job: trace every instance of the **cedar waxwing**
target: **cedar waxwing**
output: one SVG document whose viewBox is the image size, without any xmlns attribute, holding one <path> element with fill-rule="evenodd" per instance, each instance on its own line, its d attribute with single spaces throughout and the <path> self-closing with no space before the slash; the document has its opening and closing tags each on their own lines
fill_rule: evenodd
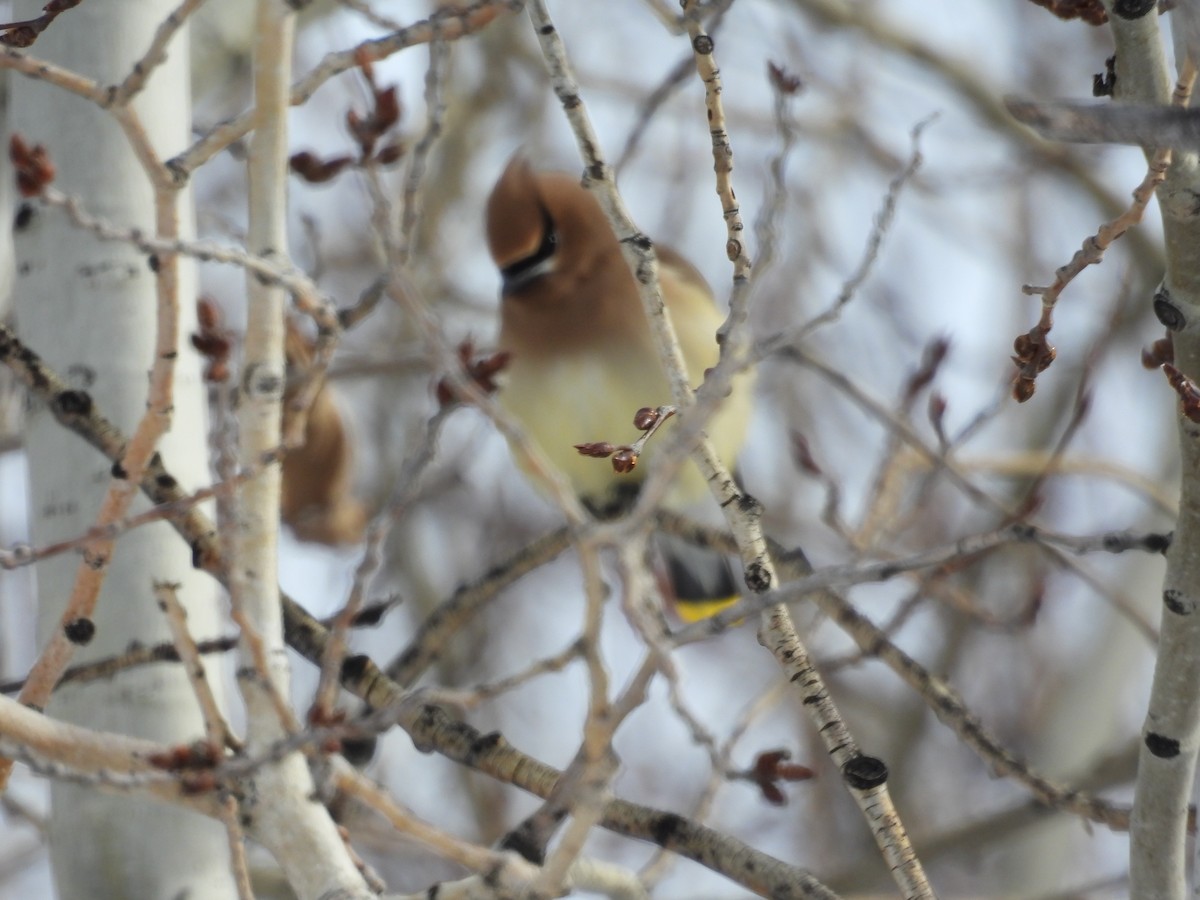
<svg viewBox="0 0 1200 900">
<path fill-rule="evenodd" d="M 318 542 L 333 546 L 354 543 L 362 539 L 367 519 L 365 507 L 352 495 L 353 465 L 353 449 L 332 390 L 323 382 L 312 400 L 305 423 L 304 444 L 289 451 L 283 460 L 281 475 L 281 518 L 300 540 Z M 289 371 L 306 367 L 312 364 L 312 346 L 290 320 L 287 325 L 285 349 Z M 284 429 L 294 414 L 289 408 L 298 388 L 293 382 L 284 391 Z"/>
<path fill-rule="evenodd" d="M 537 173 L 519 156 L 510 162 L 487 200 L 486 223 L 488 247 L 503 279 L 499 349 L 511 355 L 499 399 L 551 461 L 566 474 L 585 502 L 600 515 L 618 513 L 644 474 L 645 458 L 630 473 L 616 474 L 609 460 L 582 456 L 573 445 L 590 442 L 632 443 L 640 434 L 632 423 L 637 409 L 671 403 L 671 393 L 632 274 L 611 227 L 597 200 L 577 179 L 563 173 Z M 724 320 L 701 273 L 676 253 L 656 245 L 661 288 L 694 386 L 718 360 L 717 330 Z M 741 592 L 725 557 L 660 536 L 656 542 L 667 563 L 670 592 L 682 617 L 691 621 L 717 612 Z M 742 375 L 706 430 L 721 458 L 731 464 L 744 439 L 749 413 L 750 375 Z M 710 494 L 696 463 L 689 461 L 681 469 L 667 501 L 671 507 L 689 513 Z M 664 435 L 651 438 L 642 456 L 652 458 Z"/>
</svg>

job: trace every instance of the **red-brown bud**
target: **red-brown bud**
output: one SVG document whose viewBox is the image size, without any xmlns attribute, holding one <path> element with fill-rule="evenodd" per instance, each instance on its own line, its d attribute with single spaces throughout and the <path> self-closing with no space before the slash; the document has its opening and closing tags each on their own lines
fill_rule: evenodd
<svg viewBox="0 0 1200 900">
<path fill-rule="evenodd" d="M 1146 369 L 1151 370 L 1158 368 L 1165 363 L 1174 363 L 1173 341 L 1169 336 L 1156 340 L 1149 349 L 1143 348 L 1141 355 L 1142 364 Z"/>
<path fill-rule="evenodd" d="M 1190 420 L 1194 422 L 1200 422 L 1200 390 L 1194 382 L 1173 365 L 1169 363 L 1164 363 L 1162 368 L 1169 382 L 1179 396 L 1183 414 Z"/>
<path fill-rule="evenodd" d="M 192 333 L 190 340 L 194 348 L 204 356 L 210 359 L 225 359 L 229 353 L 231 348 L 229 336 L 221 332 L 211 332 Z"/>
<path fill-rule="evenodd" d="M 474 356 L 475 352 L 473 341 L 468 337 L 460 343 L 457 349 L 459 359 L 468 376 L 484 393 L 491 394 L 499 388 L 495 378 L 508 364 L 512 355 L 504 350 L 476 360 Z M 435 386 L 435 394 L 439 406 L 445 407 L 453 401 L 460 399 L 457 392 L 449 379 L 440 379 Z"/>
<path fill-rule="evenodd" d="M 18 133 L 13 133 L 10 138 L 9 154 L 17 179 L 18 189 L 22 196 L 29 197 L 38 196 L 54 179 L 56 170 L 44 146 L 39 144 L 29 147 Z"/>
<path fill-rule="evenodd" d="M 374 161 L 381 165 L 390 165 L 399 161 L 405 154 L 406 148 L 402 141 L 396 140 L 381 148 L 375 155 Z"/>
<path fill-rule="evenodd" d="M 289 159 L 289 166 L 291 171 L 310 183 L 325 183 L 333 178 L 353 162 L 352 158 L 344 155 L 327 159 L 323 159 L 307 151 L 302 151 L 292 155 Z"/>
<path fill-rule="evenodd" d="M 757 784 L 766 800 L 773 805 L 785 805 L 786 797 L 778 785 L 778 781 L 793 782 L 815 778 L 815 771 L 805 766 L 787 762 L 791 754 L 785 749 L 761 752 L 749 773 L 750 778 Z"/>
<path fill-rule="evenodd" d="M 774 89 L 785 95 L 794 95 L 802 89 L 803 85 L 802 79 L 797 75 L 790 72 L 782 66 L 768 60 L 768 74 L 769 80 Z"/>
<path fill-rule="evenodd" d="M 596 458 L 606 458 L 612 455 L 617 448 L 609 442 L 592 442 L 590 443 L 583 443 L 572 445 L 581 455 Z"/>
<path fill-rule="evenodd" d="M 209 363 L 204 373 L 204 378 L 206 382 L 217 384 L 226 382 L 230 376 L 230 371 L 228 363 L 224 360 L 214 360 Z"/>
<path fill-rule="evenodd" d="M 615 453 L 612 457 L 612 464 L 614 471 L 620 474 L 626 474 L 633 471 L 637 464 L 639 458 L 637 453 L 630 448 L 623 448 Z"/>
<path fill-rule="evenodd" d="M 642 431 L 646 431 L 655 426 L 658 422 L 660 418 L 660 414 L 655 408 L 643 407 L 636 412 L 633 422 L 634 427 Z"/>
<path fill-rule="evenodd" d="M 222 316 L 220 308 L 215 300 L 207 296 L 200 296 L 197 301 L 197 317 L 200 328 L 206 331 L 216 330 L 222 323 Z"/>
<path fill-rule="evenodd" d="M 1053 345 L 1046 344 L 1043 351 L 1038 358 L 1037 372 L 1043 372 L 1055 360 L 1057 353 L 1056 349 Z"/>
</svg>

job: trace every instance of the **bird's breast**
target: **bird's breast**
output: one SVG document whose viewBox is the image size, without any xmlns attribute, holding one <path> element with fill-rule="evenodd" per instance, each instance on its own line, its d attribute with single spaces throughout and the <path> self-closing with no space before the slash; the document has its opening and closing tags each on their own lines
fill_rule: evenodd
<svg viewBox="0 0 1200 900">
<path fill-rule="evenodd" d="M 630 444 L 641 435 L 632 422 L 638 409 L 673 403 L 671 391 L 631 278 L 630 283 L 609 285 L 606 290 L 564 291 L 548 277 L 543 285 L 504 299 L 499 347 L 512 354 L 499 400 L 552 462 L 563 471 L 581 496 L 604 504 L 616 486 L 640 482 L 674 423 L 652 438 L 636 470 L 620 476 L 613 471 L 610 460 L 581 456 L 573 445 L 594 442 Z M 693 387 L 703 380 L 705 370 L 718 362 L 716 332 L 723 319 L 701 281 L 680 277 L 672 266 L 663 266 L 662 285 Z M 734 381 L 733 395 L 707 426 L 719 456 L 731 464 L 745 435 L 751 379 L 745 374 Z M 686 464 L 668 499 L 677 508 L 708 495 L 707 485 L 695 463 Z"/>
<path fill-rule="evenodd" d="M 632 443 L 641 433 L 631 424 L 638 408 L 670 402 L 669 387 L 655 357 L 607 348 L 609 352 L 586 352 L 560 356 L 522 357 L 516 353 L 507 371 L 507 383 L 500 395 L 501 404 L 514 416 L 552 462 L 564 472 L 582 497 L 601 499 L 611 491 L 616 480 L 640 481 L 642 470 L 618 477 L 607 460 L 581 456 L 573 447 L 579 443 L 607 441 L 616 444 Z"/>
</svg>

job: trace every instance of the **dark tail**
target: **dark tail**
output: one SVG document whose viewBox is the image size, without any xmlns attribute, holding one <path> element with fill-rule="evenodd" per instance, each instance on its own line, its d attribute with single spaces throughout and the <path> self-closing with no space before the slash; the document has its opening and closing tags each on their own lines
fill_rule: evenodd
<svg viewBox="0 0 1200 900">
<path fill-rule="evenodd" d="M 655 535 L 654 545 L 665 566 L 666 582 L 664 591 L 682 619 L 691 623 L 712 616 L 740 600 L 741 588 L 728 556 L 691 544 L 675 536 L 660 533 Z"/>
</svg>

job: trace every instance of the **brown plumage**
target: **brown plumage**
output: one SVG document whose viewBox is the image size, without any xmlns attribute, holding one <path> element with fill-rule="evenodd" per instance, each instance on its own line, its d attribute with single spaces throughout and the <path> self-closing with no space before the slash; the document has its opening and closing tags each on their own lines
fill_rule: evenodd
<svg viewBox="0 0 1200 900">
<path fill-rule="evenodd" d="M 321 383 L 309 408 L 305 425 L 304 444 L 289 451 L 282 462 L 281 517 L 299 539 L 333 545 L 353 543 L 362 538 L 366 520 L 365 508 L 352 494 L 353 466 L 353 449 L 334 395 L 327 384 Z M 312 349 L 304 335 L 289 322 L 285 346 L 289 369 L 293 371 L 312 365 Z M 284 404 L 285 430 L 290 416 L 294 415 L 289 406 L 296 396 L 297 385 L 293 380 L 285 391 Z"/>
<path fill-rule="evenodd" d="M 631 423 L 638 408 L 671 403 L 671 394 L 638 293 L 637 285 L 598 201 L 575 178 L 562 173 L 536 173 L 524 159 L 510 161 L 488 200 L 486 218 L 488 247 L 503 277 L 499 348 L 512 354 L 499 402 L 514 415 L 551 461 L 565 472 L 583 498 L 597 508 L 609 507 L 626 486 L 637 484 L 665 435 L 655 435 L 634 472 L 618 476 L 607 461 L 579 456 L 573 444 L 597 441 L 628 444 L 640 434 Z M 656 245 L 664 300 L 680 342 L 692 385 L 700 384 L 705 370 L 718 362 L 716 332 L 723 319 L 701 274 L 678 254 Z M 749 412 L 750 378 L 743 375 L 707 430 L 723 460 L 731 464 L 743 440 Z M 685 464 L 668 500 L 676 508 L 703 499 L 709 491 L 694 463 Z"/>
</svg>

